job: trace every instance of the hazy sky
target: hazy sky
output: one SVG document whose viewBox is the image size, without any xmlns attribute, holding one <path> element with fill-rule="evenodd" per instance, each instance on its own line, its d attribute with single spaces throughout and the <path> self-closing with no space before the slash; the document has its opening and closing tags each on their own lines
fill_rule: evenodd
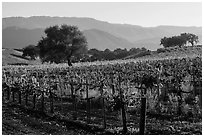
<svg viewBox="0 0 204 137">
<path fill-rule="evenodd" d="M 2 17 L 21 16 L 27 17 L 32 16 L 55 16 L 78 17 L 89 17 L 104 21 L 107 21 L 111 23 L 122 23 L 145 26 L 148 27 L 152 26 L 165 25 L 190 26 L 202 26 L 202 3 L 194 2 L 196 3 L 190 2 L 177 2 L 171 3 L 163 2 L 165 3 L 158 2 L 154 2 L 150 3 L 150 2 L 141 3 L 137 2 L 131 3 L 114 2 L 100 3 L 99 2 L 95 3 L 87 3 L 89 2 L 81 3 L 73 3 L 69 2 L 65 3 L 49 3 L 43 2 L 45 3 L 39 2 L 34 3 L 28 2 L 29 3 L 12 2 L 6 3 L 4 2 L 2 6 Z"/>
</svg>

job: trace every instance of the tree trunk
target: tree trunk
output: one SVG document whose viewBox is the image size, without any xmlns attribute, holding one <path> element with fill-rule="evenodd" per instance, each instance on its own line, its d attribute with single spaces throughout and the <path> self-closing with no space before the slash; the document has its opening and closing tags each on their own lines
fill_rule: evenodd
<svg viewBox="0 0 204 137">
<path fill-rule="evenodd" d="M 69 67 L 70 66 L 72 66 L 72 64 L 69 56 L 67 59 Z"/>
<path fill-rule="evenodd" d="M 194 46 L 194 42 L 190 42 L 192 46 Z"/>
</svg>

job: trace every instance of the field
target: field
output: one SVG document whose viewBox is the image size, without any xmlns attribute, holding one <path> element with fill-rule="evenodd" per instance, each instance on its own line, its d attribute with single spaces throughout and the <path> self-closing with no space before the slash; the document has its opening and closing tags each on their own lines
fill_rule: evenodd
<svg viewBox="0 0 204 137">
<path fill-rule="evenodd" d="M 141 134 L 142 124 L 145 128 L 144 134 L 168 135 L 173 134 L 201 134 L 202 122 L 201 114 L 202 110 L 202 57 L 194 55 L 190 57 L 172 58 L 161 59 L 155 58 L 151 60 L 147 59 L 135 60 L 131 59 L 118 61 L 100 62 L 77 64 L 70 68 L 66 64 L 60 65 L 43 65 L 21 66 L 5 66 L 2 68 L 3 106 L 3 134 Z M 18 115 L 26 116 L 25 120 Z M 15 131 L 10 130 L 11 125 Z M 15 126 L 19 124 L 22 128 Z M 143 99 L 145 103 L 141 104 Z M 28 129 L 22 131 L 20 129 Z M 140 110 L 145 110 L 144 113 Z M 39 127 L 43 127 L 41 130 Z"/>
<path fill-rule="evenodd" d="M 186 46 L 188 47 L 177 48 L 179 47 L 167 48 L 166 48 L 165 52 L 159 53 L 155 51 L 153 51 L 152 50 L 151 55 L 147 55 L 142 57 L 135 57 L 137 56 L 133 54 L 133 55 L 125 57 L 125 61 L 123 59 L 123 62 L 130 62 L 132 61 L 134 62 L 140 60 L 152 60 L 169 59 L 180 58 L 184 58 L 191 57 L 189 58 L 200 56 L 202 55 L 202 47 L 200 46 L 196 46 L 190 47 L 192 46 Z M 28 60 L 30 59 L 26 57 L 22 57 L 22 55 L 23 53 L 18 50 L 14 49 L 2 49 L 2 64 L 3 66 L 15 64 L 20 64 L 37 65 L 42 64 L 40 60 L 38 58 L 35 60 Z M 116 62 L 114 61 L 105 61 L 109 63 L 110 62 Z M 84 64 L 87 65 L 87 63 Z M 121 62 L 120 60 L 119 62 Z M 92 62 L 91 64 L 93 64 Z M 101 62 L 100 63 L 101 65 Z M 104 62 L 103 63 L 104 65 Z M 77 66 L 77 63 L 76 64 Z"/>
</svg>

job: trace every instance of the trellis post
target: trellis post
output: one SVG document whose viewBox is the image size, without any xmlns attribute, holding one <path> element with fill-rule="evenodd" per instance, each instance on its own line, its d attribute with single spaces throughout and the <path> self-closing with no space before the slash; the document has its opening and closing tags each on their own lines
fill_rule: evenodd
<svg viewBox="0 0 204 137">
<path fill-rule="evenodd" d="M 71 92 L 72 104 L 74 108 L 73 119 L 76 120 L 77 118 L 76 105 L 76 96 L 74 94 L 74 90 L 73 81 L 72 79 L 70 84 L 71 88 Z"/>
<path fill-rule="evenodd" d="M 140 130 L 139 131 L 140 135 L 144 135 L 145 134 L 145 130 L 146 116 L 146 88 L 141 87 L 141 92 L 142 90 L 141 96 L 142 94 L 141 99 L 141 106 L 140 121 L 140 129 L 139 127 Z M 143 91 L 144 89 L 144 93 Z"/>
<path fill-rule="evenodd" d="M 35 109 L 36 105 L 36 94 L 34 92 L 33 99 L 33 109 Z"/>
<path fill-rule="evenodd" d="M 88 82 L 86 78 L 86 92 L 87 106 L 86 105 L 87 113 L 87 123 L 90 123 L 90 100 L 88 96 Z"/>
<path fill-rule="evenodd" d="M 13 102 L 15 102 L 15 88 L 12 88 L 12 94 Z"/>
<path fill-rule="evenodd" d="M 51 90 L 49 91 L 50 93 L 50 113 L 54 113 L 53 100 L 53 96 Z"/>
<path fill-rule="evenodd" d="M 126 120 L 126 114 L 124 104 L 125 106 L 123 99 L 123 93 L 121 89 L 121 77 L 119 73 L 119 87 L 120 85 L 119 91 L 120 95 L 121 109 L 122 116 L 123 128 L 123 132 L 124 134 L 127 133 L 127 129 Z"/>
<path fill-rule="evenodd" d="M 10 94 L 11 88 L 9 86 L 7 93 L 7 100 L 11 99 L 10 98 Z"/>
<path fill-rule="evenodd" d="M 21 90 L 17 91 L 19 92 L 18 96 L 19 94 L 19 104 L 21 104 Z"/>
<path fill-rule="evenodd" d="M 101 91 L 102 99 L 102 106 L 103 120 L 103 128 L 106 129 L 106 117 L 105 112 L 106 114 L 105 101 L 103 89 L 103 85 L 104 87 L 103 83 L 102 83 L 99 90 Z"/>
</svg>

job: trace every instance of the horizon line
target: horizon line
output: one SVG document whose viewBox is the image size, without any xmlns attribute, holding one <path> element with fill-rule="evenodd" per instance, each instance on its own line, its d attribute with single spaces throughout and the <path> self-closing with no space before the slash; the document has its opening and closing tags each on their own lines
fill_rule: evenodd
<svg viewBox="0 0 204 137">
<path fill-rule="evenodd" d="M 156 26 L 145 26 L 133 24 L 121 23 L 113 23 L 108 21 L 104 21 L 99 19 L 97 19 L 90 17 L 81 17 L 71 16 L 73 17 L 69 16 L 58 16 L 42 15 L 33 15 L 29 16 L 10 16 L 2 17 L 2 19 L 9 18 L 24 18 L 39 17 L 50 17 L 55 18 L 53 17 L 66 18 L 84 18 L 91 19 L 104 22 L 111 24 L 125 25 L 138 26 L 147 28 L 158 27 L 164 26 L 179 27 L 201 27 L 202 29 L 202 26 L 198 26 L 194 25 L 195 26 L 191 25 L 187 26 L 182 25 L 184 26 L 178 25 L 169 25 L 171 24 L 165 25 L 161 24 Z"/>
</svg>

